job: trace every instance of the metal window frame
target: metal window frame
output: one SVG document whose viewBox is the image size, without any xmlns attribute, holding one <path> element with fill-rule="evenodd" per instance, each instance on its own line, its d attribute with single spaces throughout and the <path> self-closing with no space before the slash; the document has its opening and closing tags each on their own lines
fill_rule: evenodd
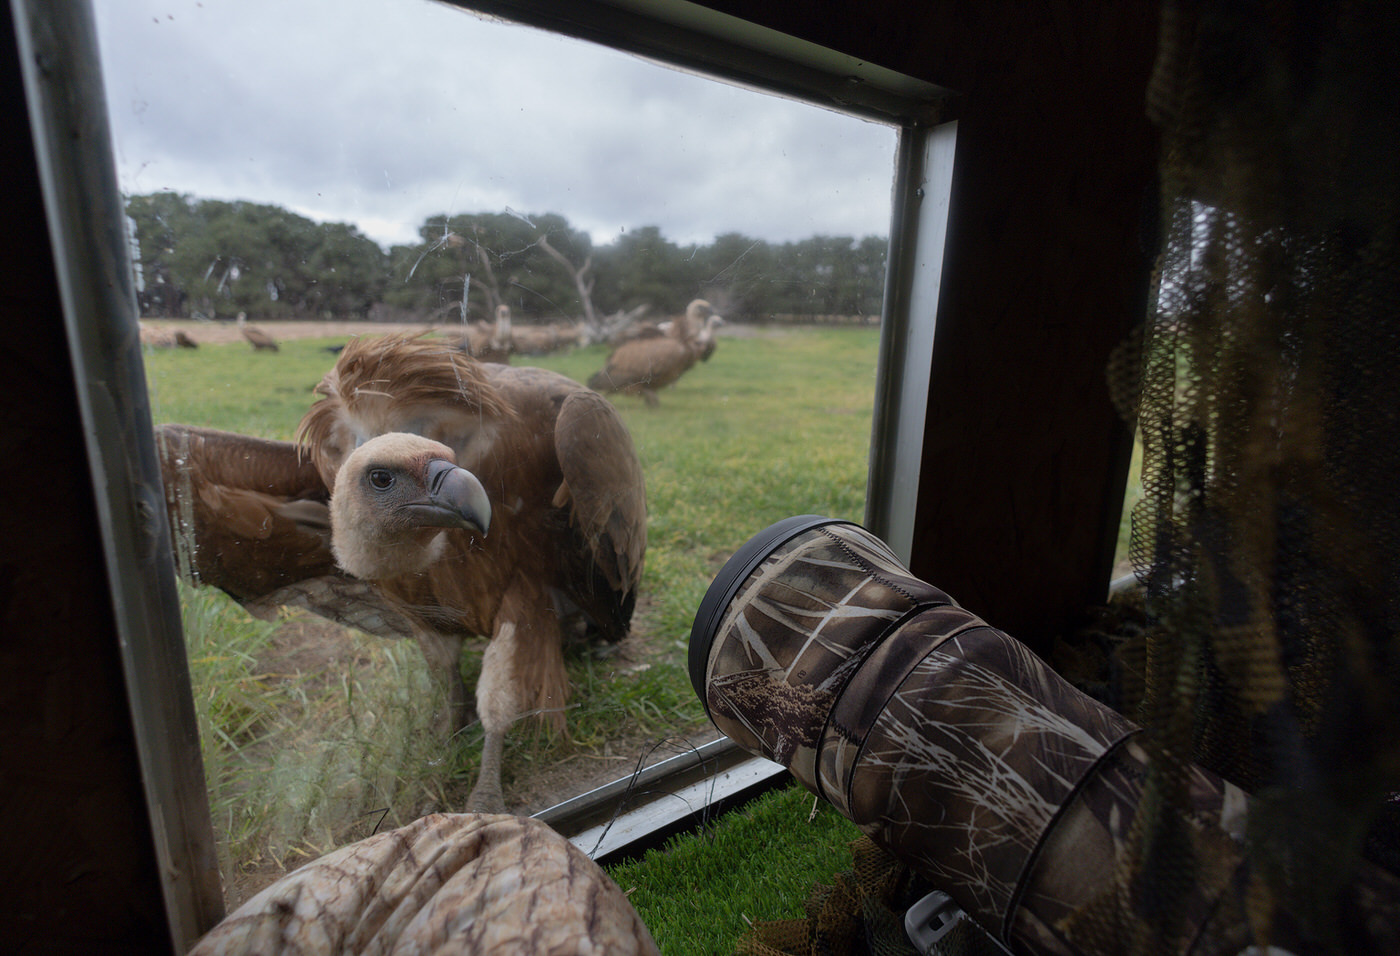
<svg viewBox="0 0 1400 956">
<path fill-rule="evenodd" d="M 223 914 L 213 840 L 176 589 L 140 346 L 130 256 L 105 104 L 91 1 L 11 0 L 25 88 L 89 459 L 133 722 L 173 946 L 183 952 Z M 685 70 L 895 126 L 899 133 L 865 524 L 908 561 L 956 135 L 948 90 L 682 0 L 453 0 L 453 5 L 600 44 Z M 622 781 L 566 802 L 539 815 L 600 858 L 621 856 L 716 808 L 785 778 L 782 767 L 739 754 L 726 739 L 646 771 L 645 780 Z M 630 804 L 622 814 L 612 812 L 625 792 Z M 633 801 L 641 788 L 660 797 Z M 684 786 L 694 802 L 674 799 Z"/>
</svg>

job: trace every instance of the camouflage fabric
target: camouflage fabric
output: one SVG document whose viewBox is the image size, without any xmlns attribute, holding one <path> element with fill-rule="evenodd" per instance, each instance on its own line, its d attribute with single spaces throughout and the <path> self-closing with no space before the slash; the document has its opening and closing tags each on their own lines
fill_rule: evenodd
<svg viewBox="0 0 1400 956">
<path fill-rule="evenodd" d="M 1374 952 L 1351 902 L 1378 821 L 1400 792 L 1400 419 L 1400 79 L 1395 53 L 1400 36 L 1395 4 L 1166 0 L 1147 106 L 1162 135 L 1157 260 L 1145 323 L 1123 346 L 1108 371 L 1112 392 L 1140 435 L 1143 497 L 1133 508 L 1130 554 L 1152 624 L 1140 648 L 1141 700 L 1128 714 L 1143 727 L 1152 769 L 1138 849 L 1158 897 L 1156 936 L 1175 934 L 1176 896 L 1195 892 L 1198 861 L 1171 821 L 1188 787 L 1177 770 L 1194 761 L 1248 789 L 1254 797 L 1245 899 L 1256 948 L 1293 934 L 1299 954 Z M 1124 939 L 1124 954 L 1158 952 L 1149 940 Z"/>
<path fill-rule="evenodd" d="M 311 862 L 259 893 L 210 931 L 191 952 L 191 956 L 330 956 L 334 954 L 434 954 L 438 956 L 569 956 L 601 953 L 636 956 L 659 953 L 648 931 L 618 886 L 587 856 L 542 823 L 529 818 L 481 814 L 433 814 L 401 828 L 367 838 Z"/>
<path fill-rule="evenodd" d="M 1117 952 L 1117 941 L 1162 924 L 1150 885 L 1133 879 L 1153 866 L 1135 851 L 1145 784 L 1154 771 L 1133 724 L 1064 681 L 1017 641 L 956 605 L 945 593 L 912 577 L 883 543 L 858 526 L 833 521 L 803 531 L 776 546 L 739 586 L 712 635 L 704 659 L 706 705 L 717 727 L 743 746 L 787 765 L 802 784 L 840 809 L 871 837 L 956 900 L 980 926 L 1035 953 Z M 1180 936 L 1155 939 L 1162 951 L 1234 954 L 1250 941 L 1238 901 L 1244 885 L 1239 870 L 1251 807 L 1244 792 L 1188 763 L 1179 777 L 1187 783 L 1169 815 L 1174 835 L 1197 855 L 1197 879 L 1189 891 L 1171 900 Z M 1370 870 L 1362 878 L 1374 939 L 1399 947 L 1396 881 Z"/>
<path fill-rule="evenodd" d="M 855 525 L 841 525 L 840 536 L 821 526 L 770 551 L 759 569 L 740 585 L 721 618 L 716 633 L 733 634 L 735 639 L 713 646 L 698 691 L 718 726 L 743 747 L 790 766 L 803 781 L 815 780 L 813 745 L 839 688 L 890 628 L 920 609 L 954 604 L 949 596 L 910 575 L 897 561 L 890 561 L 884 544 Z M 788 640 L 769 640 L 774 631 L 787 634 Z"/>
</svg>

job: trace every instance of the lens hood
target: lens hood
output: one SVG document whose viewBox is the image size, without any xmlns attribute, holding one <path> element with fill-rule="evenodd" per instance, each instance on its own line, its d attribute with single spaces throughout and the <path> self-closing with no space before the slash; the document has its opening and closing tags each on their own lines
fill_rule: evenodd
<svg viewBox="0 0 1400 956">
<path fill-rule="evenodd" d="M 712 582 L 700 604 L 692 625 L 688 651 L 688 668 L 694 690 L 709 714 L 709 707 L 705 690 L 706 669 L 714 639 L 723 616 L 741 585 L 763 561 L 789 540 L 813 528 L 836 523 L 850 523 L 837 519 L 809 514 L 789 517 L 773 524 L 754 535 L 729 558 Z"/>
</svg>

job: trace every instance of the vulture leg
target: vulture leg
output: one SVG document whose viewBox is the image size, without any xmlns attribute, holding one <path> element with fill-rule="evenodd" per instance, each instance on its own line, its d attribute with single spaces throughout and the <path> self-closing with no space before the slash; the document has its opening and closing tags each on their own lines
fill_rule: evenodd
<svg viewBox="0 0 1400 956">
<path fill-rule="evenodd" d="M 501 623 L 485 650 L 476 690 L 477 706 L 484 733 L 482 757 L 478 778 L 469 798 L 467 808 L 470 812 L 505 813 L 501 781 L 501 766 L 505 733 L 522 710 L 519 677 L 515 666 L 516 646 L 516 628 L 513 622 Z"/>
<path fill-rule="evenodd" d="M 441 684 L 446 697 L 443 709 L 435 716 L 435 723 L 444 738 L 463 729 L 473 719 L 466 689 L 461 678 L 460 662 L 463 640 L 460 636 L 447 635 L 419 629 L 415 633 L 415 637 L 426 660 L 433 678 Z"/>
<path fill-rule="evenodd" d="M 506 732 L 518 717 L 530 714 L 540 717 L 546 725 L 557 731 L 563 729 L 568 683 L 564 662 L 559 622 L 548 599 L 533 586 L 519 586 L 506 593 L 494 633 L 485 650 L 476 689 L 477 708 L 484 734 L 482 758 L 478 779 L 468 800 L 468 809 L 474 812 L 505 812 L 501 783 L 502 755 Z"/>
<path fill-rule="evenodd" d="M 466 808 L 468 812 L 488 814 L 506 813 L 501 782 L 501 770 L 505 729 L 487 730 L 483 742 L 482 757 L 478 779 L 469 797 Z"/>
</svg>

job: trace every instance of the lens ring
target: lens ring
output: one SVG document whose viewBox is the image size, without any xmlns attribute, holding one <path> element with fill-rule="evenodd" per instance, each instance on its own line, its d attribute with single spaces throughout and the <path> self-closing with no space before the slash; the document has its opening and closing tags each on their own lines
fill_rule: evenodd
<svg viewBox="0 0 1400 956">
<path fill-rule="evenodd" d="M 709 716 L 705 680 L 710 652 L 719 624 L 738 590 L 760 564 L 786 542 L 811 529 L 832 524 L 852 524 L 844 520 L 808 514 L 786 518 L 755 534 L 730 557 L 713 580 L 699 606 L 693 622 L 688 649 L 688 666 L 693 688 Z"/>
</svg>

